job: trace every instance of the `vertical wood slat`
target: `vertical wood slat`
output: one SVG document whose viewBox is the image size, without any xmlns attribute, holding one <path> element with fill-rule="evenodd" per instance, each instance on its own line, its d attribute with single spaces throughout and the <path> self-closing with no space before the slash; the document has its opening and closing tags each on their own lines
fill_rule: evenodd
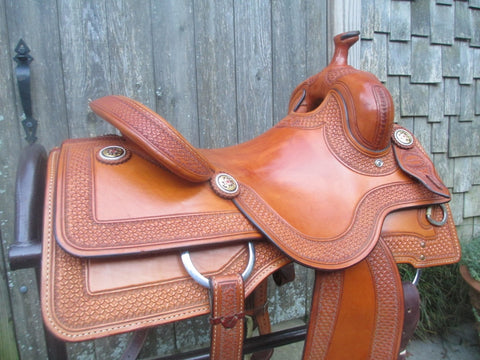
<svg viewBox="0 0 480 360">
<path fill-rule="evenodd" d="M 134 98 L 152 109 L 155 105 L 152 41 L 151 10 L 150 1 L 106 0 L 106 5 L 108 40 L 108 51 L 110 59 L 110 71 L 111 91 L 115 94 L 120 94 Z"/>
<path fill-rule="evenodd" d="M 360 16 L 363 4 L 366 8 L 374 2 L 374 0 L 366 3 L 354 0 L 337 0 L 327 2 L 329 8 L 328 9 L 329 22 L 327 35 L 328 53 L 328 60 L 333 54 L 334 49 L 333 38 L 337 34 L 349 31 L 363 30 Z M 385 10 L 380 16 L 376 10 L 373 17 L 374 29 L 389 28 L 390 11 L 390 7 L 383 4 L 385 2 L 390 0 L 375 0 L 375 10 L 378 7 Z M 354 67 L 360 68 L 360 43 L 349 49 L 348 63 Z M 373 37 L 373 33 L 368 34 Z M 372 31 L 369 28 L 368 32 Z"/>
<path fill-rule="evenodd" d="M 66 115 L 59 37 L 57 8 L 54 1 L 42 2 L 5 0 L 5 11 L 8 29 L 9 48 L 13 49 L 20 38 L 24 39 L 28 45 L 35 60 L 31 64 L 31 79 L 33 110 L 34 117 L 39 121 L 37 135 L 45 147 L 50 148 L 57 144 L 60 140 L 69 136 Z M 36 282 L 34 272 L 30 270 L 22 270 L 8 273 L 10 288 L 10 294 L 18 346 L 20 357 L 24 359 L 46 358 L 46 349 L 44 343 L 44 335 Z M 5 196 L 7 214 L 4 218 L 8 221 L 6 225 L 5 240 L 8 245 L 12 242 L 13 234 L 12 226 L 14 221 L 13 190 L 14 176 L 9 179 L 9 187 L 12 191 Z M 20 147 L 24 147 L 26 143 L 23 139 L 23 129 L 21 137 L 10 139 L 12 147 L 2 143 L 3 149 L 2 153 L 9 157 L 8 162 L 12 162 L 12 176 L 15 171 Z M 22 110 L 16 94 L 16 113 L 21 116 Z M 7 120 L 14 122 L 17 127 L 21 119 L 11 117 Z M 18 93 L 14 87 L 12 93 Z M 13 71 L 13 61 L 12 66 L 8 71 Z M 26 288 L 26 292 L 19 291 Z"/>
<path fill-rule="evenodd" d="M 199 129 L 198 124 L 196 84 L 195 31 L 193 0 L 170 0 L 160 2 L 156 1 L 152 2 L 153 53 L 155 72 L 156 111 L 168 121 L 195 146 L 199 146 Z"/>
<path fill-rule="evenodd" d="M 234 28 L 233 0 L 213 2 L 194 1 L 197 84 L 198 113 L 200 128 L 200 147 L 221 147 L 236 144 L 237 140 L 235 77 Z"/>
<path fill-rule="evenodd" d="M 285 2 L 283 1 L 272 1 L 272 43 L 274 51 L 273 54 L 273 88 L 274 110 L 274 121 L 275 123 L 282 119 L 286 114 L 291 91 L 302 81 L 306 78 L 306 36 L 307 32 L 305 18 L 306 13 L 305 2 L 298 0 Z"/>
<path fill-rule="evenodd" d="M 156 1 L 152 2 L 152 34 L 155 81 L 156 111 L 169 122 L 189 141 L 195 146 L 200 145 L 198 114 L 197 110 L 195 44 L 195 28 L 193 0 L 169 0 L 160 2 Z M 158 328 L 154 330 L 163 336 L 151 336 L 143 351 L 149 355 L 173 353 L 181 340 L 182 336 L 174 336 L 177 329 L 176 324 L 169 324 Z"/>
<path fill-rule="evenodd" d="M 312 40 L 309 33 L 309 21 L 314 20 L 307 15 L 307 6 L 305 1 L 272 1 L 272 35 L 273 57 L 273 91 L 274 123 L 280 121 L 287 113 L 290 96 L 295 87 L 309 76 L 314 74 L 317 70 L 307 74 L 307 43 Z M 304 317 L 307 310 L 307 299 L 306 282 L 309 277 L 309 270 L 299 266 L 295 266 L 295 273 L 296 281 L 292 282 L 274 290 L 274 301 L 269 302 L 272 309 L 271 316 L 273 322 L 279 322 L 287 319 Z"/>
<path fill-rule="evenodd" d="M 326 1 L 312 1 L 306 3 L 306 12 L 305 16 L 307 28 L 306 37 L 306 77 L 311 76 L 321 71 L 328 63 L 327 51 L 329 39 L 326 37 L 328 26 L 326 15 L 328 10 Z M 299 269 L 303 278 L 303 287 L 299 289 L 302 297 L 305 297 L 305 312 L 308 313 L 311 307 L 311 304 L 315 274 L 312 269 Z"/>
<path fill-rule="evenodd" d="M 329 60 L 326 49 L 328 48 L 328 44 L 333 40 L 326 36 L 328 29 L 327 16 L 325 16 L 328 10 L 326 1 L 312 1 L 306 3 L 306 11 L 305 18 L 307 22 L 306 43 L 306 68 L 307 76 L 313 75 L 321 71 L 328 64 Z"/>
<path fill-rule="evenodd" d="M 271 6 L 270 1 L 265 0 L 255 2 L 235 1 L 235 33 L 236 89 L 237 115 L 239 142 L 244 142 L 264 132 L 273 125 L 272 72 L 271 17 Z"/>
<path fill-rule="evenodd" d="M 88 108 L 88 100 L 100 97 L 110 93 L 109 55 L 108 47 L 106 10 L 104 1 L 93 2 L 87 0 L 83 1 L 59 1 L 59 27 L 61 35 L 60 39 L 63 69 L 63 81 L 65 85 L 65 100 L 67 109 L 69 130 L 72 138 L 98 135 L 107 132 L 113 132 L 112 128 L 104 121 L 99 120 Z"/>
<path fill-rule="evenodd" d="M 50 0 L 43 2 L 23 0 L 7 0 L 6 12 L 10 43 L 13 47 L 20 38 L 24 39 L 31 49 L 35 59 L 31 64 L 32 99 L 34 115 L 39 121 L 38 136 L 44 146 L 49 149 L 57 145 L 62 140 L 69 137 L 68 126 L 66 122 L 67 117 L 65 103 L 65 98 L 60 46 L 60 36 L 58 26 L 58 16 L 56 1 Z M 18 102 L 18 114 L 22 113 L 19 101 Z"/>
</svg>

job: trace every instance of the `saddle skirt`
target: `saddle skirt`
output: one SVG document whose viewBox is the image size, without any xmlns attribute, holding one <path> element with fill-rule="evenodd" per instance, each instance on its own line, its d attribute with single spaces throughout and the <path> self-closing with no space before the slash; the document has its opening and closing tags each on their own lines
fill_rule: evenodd
<svg viewBox="0 0 480 360">
<path fill-rule="evenodd" d="M 161 253 L 191 249 L 202 249 L 265 239 L 263 233 L 229 200 L 218 196 L 212 191 L 209 183 L 192 183 L 180 178 L 155 162 L 140 148 L 129 140 L 119 136 L 112 135 L 99 138 L 68 140 L 55 153 L 55 170 L 52 174 L 53 191 L 51 208 L 56 242 L 68 253 L 85 259 L 118 256 Z M 388 241 L 397 262 L 408 262 L 417 267 L 424 267 L 454 262 L 460 255 L 453 218 L 448 204 L 432 206 L 425 200 L 423 206 L 401 209 L 390 212 L 382 219 L 380 235 Z M 122 162 L 110 164 L 98 155 L 102 149 L 125 149 L 126 155 Z M 429 199 L 442 199 L 437 195 L 433 196 L 418 183 L 407 177 L 404 189 L 412 188 Z M 429 207 L 436 222 L 440 222 L 446 213 L 446 224 L 440 227 L 428 221 L 426 212 Z"/>
<path fill-rule="evenodd" d="M 49 160 L 44 227 L 42 274 L 42 311 L 47 327 L 57 336 L 66 341 L 82 341 L 168 323 L 210 313 L 210 293 L 190 277 L 181 262 L 179 252 L 188 249 L 195 265 L 204 276 L 209 277 L 219 274 L 233 274 L 242 272 L 248 261 L 248 254 L 244 243 L 249 240 L 255 243 L 255 265 L 251 275 L 245 282 L 245 296 L 251 294 L 257 286 L 271 274 L 290 263 L 291 259 L 265 238 L 232 203 L 213 194 L 208 183 L 189 184 L 191 194 L 180 200 L 183 195 L 159 189 L 179 180 L 172 173 L 150 160 L 144 152 L 128 140 L 117 136 L 107 136 L 102 138 L 70 140 L 51 153 Z M 397 210 L 386 215 L 378 241 L 383 240 L 397 263 L 409 263 L 418 268 L 456 263 L 460 258 L 460 250 L 451 212 L 447 203 L 443 208 L 437 205 Z M 130 159 L 118 165 L 108 165 L 97 159 L 98 149 L 120 146 L 128 150 Z M 209 209 L 210 201 L 217 205 L 215 212 Z M 435 222 L 428 221 L 427 214 L 429 207 L 432 212 L 430 216 Z M 442 226 L 434 225 L 441 222 L 446 213 L 446 223 Z M 137 181 L 135 174 L 146 181 Z"/>
</svg>

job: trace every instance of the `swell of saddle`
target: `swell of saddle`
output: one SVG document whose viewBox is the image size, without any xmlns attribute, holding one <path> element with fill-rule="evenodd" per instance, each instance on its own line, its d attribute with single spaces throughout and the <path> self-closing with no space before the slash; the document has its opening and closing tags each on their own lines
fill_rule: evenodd
<svg viewBox="0 0 480 360">
<path fill-rule="evenodd" d="M 346 120 L 348 129 L 347 133 L 353 143 L 357 145 L 360 151 L 366 151 L 369 155 L 376 156 L 383 155 L 388 148 L 393 125 L 394 113 L 393 101 L 388 91 L 373 74 L 358 70 L 348 65 L 348 49 L 359 40 L 359 32 L 352 32 L 338 35 L 334 38 L 335 52 L 329 65 L 319 73 L 306 80 L 293 91 L 289 105 L 289 112 L 293 111 L 303 113 L 313 111 L 326 97 L 329 91 L 335 91 L 339 93 L 342 99 L 348 115 Z"/>
</svg>

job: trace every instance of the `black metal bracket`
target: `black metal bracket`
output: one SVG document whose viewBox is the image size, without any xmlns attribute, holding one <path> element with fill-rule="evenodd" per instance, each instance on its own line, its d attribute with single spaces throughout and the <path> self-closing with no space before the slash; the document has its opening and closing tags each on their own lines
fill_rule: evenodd
<svg viewBox="0 0 480 360">
<path fill-rule="evenodd" d="M 33 118 L 32 111 L 32 105 L 30 89 L 30 63 L 35 59 L 29 54 L 30 50 L 25 41 L 21 38 L 15 49 L 17 55 L 13 58 L 17 64 L 15 71 L 20 96 L 25 118 L 21 121 L 26 134 L 25 138 L 28 143 L 32 144 L 37 140 L 36 133 L 38 122 Z"/>
</svg>

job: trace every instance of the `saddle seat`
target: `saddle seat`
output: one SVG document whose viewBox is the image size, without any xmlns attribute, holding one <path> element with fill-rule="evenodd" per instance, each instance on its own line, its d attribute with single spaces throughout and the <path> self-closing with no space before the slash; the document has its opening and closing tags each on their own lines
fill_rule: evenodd
<svg viewBox="0 0 480 360">
<path fill-rule="evenodd" d="M 263 134 L 242 144 L 220 149 L 196 149 L 160 116 L 133 100 L 120 96 L 108 96 L 89 103 L 94 112 L 117 127 L 127 139 L 136 144 L 150 158 L 176 175 L 178 179 L 162 180 L 161 192 L 174 196 L 175 200 L 165 204 L 156 202 L 155 208 L 164 209 L 171 203 L 174 209 L 186 202 L 191 213 L 232 211 L 231 205 L 218 198 L 230 199 L 255 228 L 293 259 L 309 267 L 329 270 L 340 269 L 353 265 L 366 257 L 378 240 L 385 217 L 394 210 L 449 202 L 450 194 L 435 170 L 433 164 L 412 134 L 407 130 L 393 124 L 393 102 L 386 88 L 371 74 L 348 67 L 347 71 L 341 72 L 345 51 L 338 51 L 332 62 L 321 74 L 315 83 L 328 82 L 328 91 L 320 105 L 306 113 L 291 112 L 275 126 Z M 337 49 L 348 46 L 349 36 L 344 43 L 337 41 Z M 191 201 L 200 204 L 200 208 L 191 207 Z M 331 69 L 337 77 L 330 76 Z"/>
</svg>

